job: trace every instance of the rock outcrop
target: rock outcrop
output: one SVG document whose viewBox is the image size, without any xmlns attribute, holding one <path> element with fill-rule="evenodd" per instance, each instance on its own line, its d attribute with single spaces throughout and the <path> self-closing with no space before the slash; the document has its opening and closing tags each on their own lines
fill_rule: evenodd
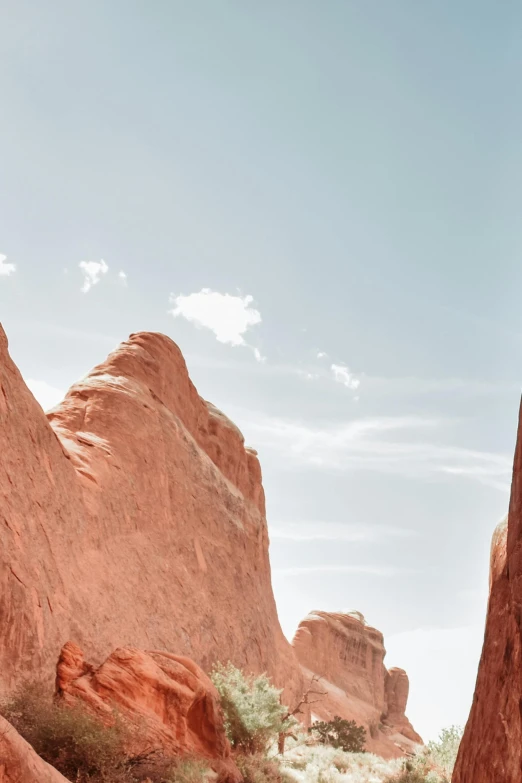
<svg viewBox="0 0 522 783">
<path fill-rule="evenodd" d="M 66 779 L 53 767 L 46 763 L 4 718 L 0 715 L 0 783 L 68 783 Z"/>
<path fill-rule="evenodd" d="M 230 661 L 250 672 L 267 672 L 284 689 L 287 702 L 302 691 L 302 679 L 294 655 L 279 626 L 271 584 L 265 504 L 257 453 L 245 447 L 241 432 L 221 413 L 198 396 L 178 347 L 165 335 L 150 333 L 134 334 L 67 394 L 63 402 L 45 416 L 9 356 L 6 335 L 0 330 L 0 690 L 9 690 L 22 674 L 52 677 L 60 648 L 70 638 L 80 645 L 88 659 L 99 663 L 117 647 L 171 650 L 189 657 L 208 672 L 215 660 Z"/>
<path fill-rule="evenodd" d="M 80 704 L 104 722 L 111 724 L 115 709 L 130 727 L 128 752 L 133 755 L 159 751 L 166 755 L 194 755 L 207 759 L 221 781 L 239 781 L 241 776 L 232 759 L 230 745 L 226 737 L 218 693 L 207 675 L 190 659 L 159 651 L 146 652 L 134 649 L 117 649 L 97 668 L 85 662 L 82 651 L 76 644 L 69 642 L 62 649 L 57 668 L 56 691 L 59 698 L 69 704 Z"/>
<path fill-rule="evenodd" d="M 473 703 L 459 751 L 453 778 L 454 783 L 520 783 L 522 778 L 522 414 L 519 423 L 508 517 L 496 529 L 492 540 L 490 574 L 490 589 L 483 649 L 480 661 Z"/>
<path fill-rule="evenodd" d="M 385 757 L 399 756 L 412 751 L 422 740 L 412 727 L 405 714 L 409 685 L 406 673 L 400 669 L 392 669 L 388 672 L 384 665 L 385 650 L 383 636 L 379 631 L 366 625 L 364 618 L 360 613 L 339 613 L 313 612 L 302 621 L 294 637 L 293 646 L 306 678 L 310 681 L 314 675 L 321 678 L 315 689 L 326 694 L 315 700 L 312 709 L 313 716 L 321 720 L 331 720 L 335 715 L 358 722 L 367 728 L 367 748 Z"/>
</svg>

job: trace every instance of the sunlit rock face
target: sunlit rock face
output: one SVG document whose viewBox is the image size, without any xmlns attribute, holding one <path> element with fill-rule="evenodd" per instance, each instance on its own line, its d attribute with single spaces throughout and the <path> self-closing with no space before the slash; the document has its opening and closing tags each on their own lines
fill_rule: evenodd
<svg viewBox="0 0 522 783">
<path fill-rule="evenodd" d="M 402 669 L 392 669 L 388 672 L 384 664 L 385 651 L 382 633 L 366 624 L 363 615 L 358 612 L 341 613 L 313 612 L 302 621 L 293 640 L 293 646 L 306 678 L 311 681 L 313 676 L 321 678 L 313 686 L 319 695 L 313 697 L 312 714 L 322 720 L 329 720 L 337 715 L 357 722 L 367 728 L 368 749 L 387 758 L 400 756 L 412 751 L 422 741 L 405 716 L 409 687 L 408 677 Z"/>
<path fill-rule="evenodd" d="M 223 714 L 218 693 L 208 676 L 191 659 L 170 653 L 157 651 L 143 651 L 132 648 L 118 648 L 98 668 L 85 661 L 82 650 L 74 643 L 68 642 L 62 649 L 57 667 L 56 694 L 58 701 L 68 706 L 81 706 L 106 725 L 113 723 L 115 709 L 127 729 L 126 750 L 131 758 L 149 753 L 152 749 L 167 756 L 195 756 L 207 760 L 223 783 L 238 783 L 242 777 L 233 759 L 230 745 L 226 736 Z"/>
<path fill-rule="evenodd" d="M 9 356 L 6 335 L 0 331 L 0 690 L 9 690 L 24 676 L 52 676 L 62 644 L 73 639 L 96 665 L 118 647 L 165 650 L 188 656 L 208 672 L 215 661 L 231 661 L 247 671 L 268 673 L 284 691 L 289 704 L 302 692 L 302 677 L 293 651 L 280 630 L 271 584 L 265 502 L 257 453 L 245 447 L 243 437 L 235 425 L 196 393 L 179 348 L 163 334 L 135 333 L 87 376 L 69 390 L 63 402 L 45 416 Z"/>
</svg>

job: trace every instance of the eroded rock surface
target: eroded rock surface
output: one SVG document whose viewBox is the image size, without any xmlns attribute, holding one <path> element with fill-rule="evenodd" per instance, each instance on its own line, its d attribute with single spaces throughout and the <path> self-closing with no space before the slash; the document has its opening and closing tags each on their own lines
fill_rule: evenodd
<svg viewBox="0 0 522 783">
<path fill-rule="evenodd" d="M 230 746 L 226 737 L 218 693 L 207 675 L 191 659 L 160 651 L 142 651 L 130 648 L 116 650 L 97 668 L 85 662 L 81 649 L 76 644 L 68 642 L 62 649 L 57 668 L 56 690 L 59 698 L 70 704 L 80 703 L 104 722 L 111 723 L 115 709 L 131 727 L 129 752 L 135 755 L 158 750 L 168 755 L 194 755 L 208 759 L 222 781 L 239 781 L 241 776 L 232 759 Z"/>
<path fill-rule="evenodd" d="M 294 655 L 279 626 L 271 584 L 265 504 L 257 453 L 245 447 L 241 433 L 225 416 L 198 396 L 178 347 L 165 335 L 150 333 L 134 334 L 83 380 L 73 386 L 62 403 L 45 416 L 9 356 L 6 336 L 0 327 L 0 645 L 0 689 L 9 690 L 22 674 L 52 676 L 59 651 L 66 640 L 75 639 L 90 660 L 99 663 L 117 647 L 174 650 L 189 657 L 208 671 L 216 660 L 231 661 L 248 671 L 266 672 L 283 688 L 287 702 L 302 691 L 302 679 Z"/>
<path fill-rule="evenodd" d="M 66 779 L 55 769 L 44 761 L 34 750 L 2 716 L 0 716 L 0 783 L 67 783 Z"/>
<path fill-rule="evenodd" d="M 402 669 L 391 669 L 389 673 L 384 666 L 385 650 L 383 636 L 379 631 L 366 625 L 364 618 L 360 613 L 339 613 L 313 612 L 302 621 L 293 640 L 293 646 L 308 681 L 315 675 L 322 678 L 314 689 L 327 692 L 325 696 L 314 703 L 312 709 L 313 716 L 321 720 L 330 720 L 336 715 L 356 722 L 367 727 L 367 748 L 384 757 L 400 756 L 412 751 L 422 740 L 412 727 L 405 714 L 410 682 Z"/>
<path fill-rule="evenodd" d="M 473 703 L 460 748 L 453 777 L 454 783 L 519 783 L 522 779 L 522 513 L 522 416 L 519 423 L 508 517 L 497 528 L 492 539 L 490 571 L 490 587 L 484 643 L 480 661 Z"/>
</svg>

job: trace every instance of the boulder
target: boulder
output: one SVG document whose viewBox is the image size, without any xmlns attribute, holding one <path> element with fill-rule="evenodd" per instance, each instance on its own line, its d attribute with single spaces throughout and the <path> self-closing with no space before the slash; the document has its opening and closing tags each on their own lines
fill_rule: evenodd
<svg viewBox="0 0 522 783">
<path fill-rule="evenodd" d="M 129 753 L 136 755 L 152 752 L 159 752 L 168 756 L 190 755 L 207 759 L 222 781 L 226 780 L 234 783 L 242 778 L 232 759 L 230 746 L 225 733 L 224 722 L 217 691 L 206 674 L 190 659 L 162 651 L 142 651 L 131 648 L 117 648 L 98 668 L 86 663 L 81 650 L 76 644 L 69 642 L 62 649 L 57 667 L 56 692 L 59 699 L 70 705 L 80 704 L 104 722 L 112 723 L 116 711 L 129 727 Z"/>
</svg>

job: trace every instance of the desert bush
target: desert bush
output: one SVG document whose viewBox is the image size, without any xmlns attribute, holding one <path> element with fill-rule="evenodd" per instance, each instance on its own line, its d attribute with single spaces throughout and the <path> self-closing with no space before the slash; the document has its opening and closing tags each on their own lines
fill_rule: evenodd
<svg viewBox="0 0 522 783">
<path fill-rule="evenodd" d="M 281 691 L 274 687 L 266 675 L 248 677 L 229 662 L 227 665 L 219 664 L 214 668 L 211 677 L 214 684 L 219 693 L 224 714 L 226 731 L 233 748 L 243 753 L 257 754 L 265 752 L 270 744 L 275 740 L 280 733 L 289 730 L 295 719 L 285 719 L 288 710 L 280 703 Z"/>
<path fill-rule="evenodd" d="M 208 763 L 203 759 L 192 756 L 168 757 L 157 754 L 153 754 L 138 761 L 131 759 L 133 777 L 128 780 L 137 783 L 143 781 L 150 783 L 204 783 L 208 776 L 209 770 Z"/>
<path fill-rule="evenodd" d="M 371 753 L 346 753 L 340 749 L 336 749 L 328 745 L 300 745 L 288 750 L 282 758 L 281 766 L 283 777 L 290 783 L 378 783 L 399 772 L 402 766 L 402 760 L 393 760 L 387 761 Z"/>
<path fill-rule="evenodd" d="M 76 782 L 91 781 L 114 783 L 132 780 L 127 773 L 127 757 L 124 750 L 125 731 L 116 716 L 112 726 L 105 726 L 80 707 L 63 706 L 55 703 L 46 687 L 40 683 L 26 683 L 1 708 L 2 714 L 43 759 L 55 767 L 67 778 Z"/>
<path fill-rule="evenodd" d="M 366 737 L 366 731 L 363 726 L 358 726 L 355 721 L 343 719 L 336 715 L 332 721 L 317 721 L 310 727 L 309 731 L 320 743 L 330 745 L 335 748 L 339 748 L 346 752 L 352 752 L 357 753 L 364 752 Z"/>
<path fill-rule="evenodd" d="M 131 757 L 127 753 L 124 746 L 134 736 L 115 712 L 112 726 L 106 726 L 89 713 L 79 707 L 65 706 L 55 703 L 48 688 L 39 683 L 24 684 L 10 700 L 0 705 L 0 711 L 5 717 L 42 758 L 61 772 L 67 779 L 76 783 L 141 783 L 144 779 L 154 783 L 205 783 L 209 765 L 200 759 L 189 757 L 167 757 L 157 753 L 145 754 L 139 757 Z"/>
<path fill-rule="evenodd" d="M 250 754 L 245 754 L 239 753 L 235 759 L 236 763 L 244 779 L 244 783 L 280 783 L 283 779 L 280 765 L 275 758 L 268 759 L 264 753 Z"/>
<path fill-rule="evenodd" d="M 454 725 L 442 730 L 437 741 L 430 741 L 426 747 L 426 755 L 446 776 L 451 777 L 456 760 L 457 755 L 463 733 L 463 729 L 459 726 Z"/>
<path fill-rule="evenodd" d="M 383 783 L 449 783 L 449 780 L 441 770 L 434 767 L 431 761 L 424 756 L 420 755 L 404 761 L 401 771 L 396 774 L 386 778 Z"/>
</svg>

